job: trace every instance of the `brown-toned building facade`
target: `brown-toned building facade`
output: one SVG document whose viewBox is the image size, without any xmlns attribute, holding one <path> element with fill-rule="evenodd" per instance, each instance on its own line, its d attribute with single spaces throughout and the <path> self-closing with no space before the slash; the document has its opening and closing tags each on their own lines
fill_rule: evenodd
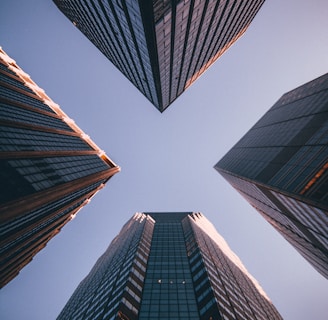
<svg viewBox="0 0 328 320">
<path fill-rule="evenodd" d="M 16 276 L 23 267 L 32 260 L 33 256 L 44 247 L 51 238 L 56 235 L 65 224 L 72 219 L 81 208 L 88 203 L 92 196 L 102 188 L 111 176 L 119 171 L 119 167 L 105 155 L 103 151 L 56 105 L 0 47 L 0 236 L 0 286 L 3 286 Z"/>
<path fill-rule="evenodd" d="M 93 0 L 68 1 L 63 0 L 54 0 L 55 4 L 72 22 L 142 93 L 161 113 L 198 78 L 237 40 L 243 35 L 265 0 L 225 0 L 221 1 L 213 0 L 156 0 L 152 1 L 136 0 L 117 0 L 113 1 Z"/>
<path fill-rule="evenodd" d="M 230 249 L 225 241 L 217 232 L 212 224 L 200 213 L 185 212 L 171 213 L 137 213 L 126 223 L 105 252 L 98 260 L 88 275 L 78 286 L 57 319 L 69 319 L 154 320 L 174 319 L 185 320 L 257 319 L 267 320 L 282 319 L 275 307 L 257 282 L 248 272 L 239 259 Z"/>
<path fill-rule="evenodd" d="M 312 266 L 328 279 L 328 73 L 283 95 L 273 106 L 214 167 L 270 224 L 284 236 Z"/>
</svg>

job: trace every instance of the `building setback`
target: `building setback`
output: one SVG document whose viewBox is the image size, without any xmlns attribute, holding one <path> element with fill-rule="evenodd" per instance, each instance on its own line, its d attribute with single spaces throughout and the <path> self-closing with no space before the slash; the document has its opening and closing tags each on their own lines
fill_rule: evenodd
<svg viewBox="0 0 328 320">
<path fill-rule="evenodd" d="M 200 213 L 136 213 L 124 226 L 84 280 L 79 285 L 57 319 L 122 319 L 126 320 L 167 319 L 191 320 L 202 319 L 282 319 L 278 312 L 257 282 L 247 271 L 239 259 L 231 250 L 209 221 Z"/>
<path fill-rule="evenodd" d="M 167 0 L 143 1 L 122 0 L 118 1 L 90 0 L 71 1 L 59 0 L 54 0 L 55 4 L 90 41 L 127 77 L 158 110 L 162 112 L 180 95 L 234 43 L 246 30 L 265 0 L 253 0 L 249 1 L 235 0 L 226 0 L 222 1 L 212 0 L 189 0 L 171 1 Z"/>
<path fill-rule="evenodd" d="M 328 73 L 283 95 L 273 106 L 214 167 L 264 218 L 312 264 L 324 277 L 328 278 L 328 108 Z"/>
<path fill-rule="evenodd" d="M 65 224 L 72 219 L 83 206 L 89 202 L 92 196 L 102 188 L 112 175 L 120 170 L 99 148 L 30 78 L 0 47 L 0 207 L 0 232 L 1 236 L 0 247 L 0 286 L 3 286 L 16 276 L 23 267 L 32 260 L 35 254 L 43 248 L 52 237 L 56 235 Z"/>
</svg>

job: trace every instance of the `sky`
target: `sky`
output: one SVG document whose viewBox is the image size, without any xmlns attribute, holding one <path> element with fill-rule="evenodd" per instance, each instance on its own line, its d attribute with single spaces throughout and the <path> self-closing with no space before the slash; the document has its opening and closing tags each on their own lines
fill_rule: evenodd
<svg viewBox="0 0 328 320">
<path fill-rule="evenodd" d="M 129 82 L 55 6 L 50 0 L 0 0 L 0 44 L 6 53 L 64 110 L 121 169 L 78 215 L 23 269 L 19 275 L 0 291 L 0 317 L 4 320 L 32 319 L 36 320 L 55 319 L 79 283 L 83 279 L 123 225 L 135 212 L 200 211 L 208 218 L 264 289 L 284 319 L 325 319 L 328 313 L 328 282 L 290 245 L 212 168 L 230 149 L 283 94 L 327 72 L 328 68 L 328 2 L 324 0 L 267 0 L 245 34 L 229 50 L 162 114 Z"/>
</svg>

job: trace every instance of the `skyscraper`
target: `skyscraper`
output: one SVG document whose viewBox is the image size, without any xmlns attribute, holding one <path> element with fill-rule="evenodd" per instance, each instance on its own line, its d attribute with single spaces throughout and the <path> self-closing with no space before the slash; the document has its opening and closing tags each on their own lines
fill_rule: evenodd
<svg viewBox="0 0 328 320">
<path fill-rule="evenodd" d="M 273 226 L 324 276 L 328 279 L 328 108 L 328 73 L 283 95 L 273 106 L 246 134 L 215 166 L 216 170 Z"/>
<path fill-rule="evenodd" d="M 143 1 L 120 0 L 115 1 L 93 0 L 67 1 L 63 0 L 54 0 L 55 4 L 72 22 L 142 93 L 153 104 L 162 112 L 181 94 L 233 44 L 246 30 L 265 0 L 253 0 L 249 1 L 235 0 L 215 1 L 217 0 Z"/>
<path fill-rule="evenodd" d="M 0 47 L 0 213 L 0 232 L 1 236 L 0 253 L 0 283 L 1 287 L 14 278 L 25 265 L 30 262 L 35 254 L 43 248 L 52 237 L 56 235 L 65 224 L 72 219 L 83 206 L 88 203 L 92 196 L 101 189 L 111 176 L 120 170 L 99 148 L 30 78 Z"/>
<path fill-rule="evenodd" d="M 79 285 L 57 319 L 137 319 L 141 320 L 152 319 L 188 320 L 205 319 L 282 319 L 279 314 L 255 279 L 247 271 L 239 259 L 231 250 L 209 221 L 200 213 L 136 213 L 124 226 L 84 280 Z"/>
</svg>

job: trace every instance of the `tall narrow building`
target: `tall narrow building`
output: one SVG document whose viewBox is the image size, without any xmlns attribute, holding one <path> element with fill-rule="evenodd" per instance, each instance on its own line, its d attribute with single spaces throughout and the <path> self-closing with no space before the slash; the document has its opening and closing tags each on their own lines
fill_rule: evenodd
<svg viewBox="0 0 328 320">
<path fill-rule="evenodd" d="M 89 40 L 131 81 L 152 104 L 162 112 L 180 95 L 234 43 L 246 30 L 265 0 L 252 0 L 248 1 L 236 0 L 181 0 L 177 1 L 159 0 L 150 1 L 138 0 L 117 0 L 113 1 L 97 0 L 85 0 L 75 1 L 53 0 L 56 5 Z"/>
<path fill-rule="evenodd" d="M 23 267 L 32 260 L 33 256 L 44 247 L 51 238 L 56 235 L 65 224 L 72 219 L 83 206 L 88 203 L 92 196 L 102 188 L 112 175 L 119 171 L 119 167 L 105 155 L 103 151 L 56 105 L 0 47 L 0 232 L 0 288 L 16 276 Z"/>
<path fill-rule="evenodd" d="M 328 112 L 328 73 L 283 95 L 274 105 L 215 166 L 216 170 L 274 227 L 325 277 L 328 278 Z"/>
<path fill-rule="evenodd" d="M 200 213 L 136 213 L 124 226 L 84 280 L 79 285 L 57 319 L 122 319 L 126 320 L 167 319 L 191 320 L 226 319 L 282 319 L 273 305 L 258 283 L 247 271 L 239 259 L 231 250 L 209 221 Z"/>
</svg>

